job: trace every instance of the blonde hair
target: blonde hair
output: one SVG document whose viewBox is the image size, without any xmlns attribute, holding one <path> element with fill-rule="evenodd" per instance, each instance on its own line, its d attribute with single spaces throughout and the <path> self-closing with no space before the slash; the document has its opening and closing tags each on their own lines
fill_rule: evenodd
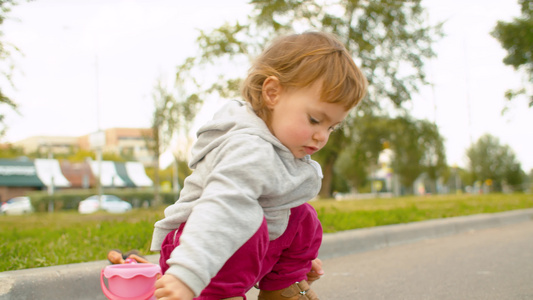
<svg viewBox="0 0 533 300">
<path fill-rule="evenodd" d="M 306 32 L 301 34 L 294 34 L 278 38 L 255 60 L 242 87 L 242 95 L 245 100 L 250 103 L 256 114 L 268 123 L 270 116 L 270 112 L 265 103 L 262 96 L 262 89 L 265 79 L 271 76 L 277 77 L 282 87 L 289 89 L 308 87 L 318 80 L 322 80 L 321 91 L 321 101 L 341 104 L 348 110 L 356 106 L 365 95 L 368 83 L 365 77 L 355 64 L 352 58 L 344 46 L 334 35 L 320 32 Z"/>
</svg>

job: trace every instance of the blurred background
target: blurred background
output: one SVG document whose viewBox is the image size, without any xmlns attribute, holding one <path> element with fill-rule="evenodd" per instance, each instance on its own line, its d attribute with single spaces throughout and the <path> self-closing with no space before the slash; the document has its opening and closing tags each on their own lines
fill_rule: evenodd
<svg viewBox="0 0 533 300">
<path fill-rule="evenodd" d="M 369 95 L 346 122 L 344 130 L 334 133 L 327 148 L 312 157 L 321 162 L 325 176 L 320 197 L 363 198 L 369 195 L 393 196 L 456 193 L 531 192 L 533 175 L 532 90 L 532 2 L 527 0 L 371 1 L 256 1 L 234 0 L 221 1 L 121 0 L 37 0 L 33 1 L 1 1 L 0 76 L 2 134 L 0 156 L 0 195 L 2 200 L 25 195 L 30 191 L 41 191 L 49 196 L 64 191 L 80 190 L 101 194 L 103 189 L 138 190 L 155 196 L 145 196 L 161 203 L 160 193 L 176 194 L 190 170 L 186 166 L 189 148 L 194 141 L 195 132 L 226 100 L 239 97 L 239 83 L 246 75 L 250 62 L 274 36 L 291 32 L 321 30 L 336 33 L 346 45 L 370 82 Z M 24 178 L 24 172 L 36 175 L 41 184 L 16 182 L 13 176 Z"/>
</svg>

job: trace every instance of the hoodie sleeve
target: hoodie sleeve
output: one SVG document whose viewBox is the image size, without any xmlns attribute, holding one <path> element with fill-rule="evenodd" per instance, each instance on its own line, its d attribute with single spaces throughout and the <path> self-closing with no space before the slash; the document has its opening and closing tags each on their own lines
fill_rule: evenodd
<svg viewBox="0 0 533 300">
<path fill-rule="evenodd" d="M 195 175 L 205 178 L 201 195 L 196 201 L 180 239 L 180 246 L 173 251 L 167 262 L 170 267 L 167 272 L 179 278 L 191 288 L 197 296 L 204 289 L 225 263 L 259 228 L 263 220 L 263 211 L 258 201 L 260 197 L 266 193 L 269 185 L 269 177 L 274 174 L 272 159 L 276 159 L 276 154 L 271 144 L 256 136 L 248 135 L 239 135 L 228 139 L 208 155 L 196 166 Z"/>
</svg>

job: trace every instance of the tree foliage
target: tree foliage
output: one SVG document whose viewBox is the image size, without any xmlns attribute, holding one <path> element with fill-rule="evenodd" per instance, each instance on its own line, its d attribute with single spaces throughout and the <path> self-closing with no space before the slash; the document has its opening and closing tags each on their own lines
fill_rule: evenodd
<svg viewBox="0 0 533 300">
<path fill-rule="evenodd" d="M 438 132 L 436 125 L 426 120 L 414 120 L 409 117 L 399 117 L 392 121 L 394 132 L 391 137 L 391 148 L 395 154 L 392 166 L 395 173 L 399 175 L 402 185 L 410 190 L 414 182 L 422 173 L 426 173 L 428 177 L 434 182 L 444 171 L 447 167 L 446 162 L 443 139 Z"/>
<path fill-rule="evenodd" d="M 497 24 L 491 34 L 499 41 L 501 45 L 508 53 L 503 60 L 504 64 L 512 66 L 516 69 L 523 69 L 528 75 L 530 84 L 533 84 L 533 2 L 530 0 L 518 0 L 521 7 L 521 16 L 513 19 L 511 22 L 498 21 Z M 527 93 L 525 87 L 517 90 L 508 90 L 506 93 L 506 99 L 511 100 L 518 95 Z M 533 107 L 533 93 L 529 92 L 529 107 Z"/>
<path fill-rule="evenodd" d="M 486 182 L 487 180 L 491 181 L 495 191 L 502 191 L 504 184 L 520 189 L 523 183 L 525 175 L 521 169 L 521 165 L 517 160 L 515 155 L 511 148 L 507 145 L 501 145 L 499 139 L 489 134 L 486 134 L 479 138 L 477 142 L 467 149 L 467 156 L 470 162 L 469 168 L 474 181 Z"/>
<path fill-rule="evenodd" d="M 3 32 L 0 28 L 0 75 L 7 80 L 7 83 L 12 84 L 11 79 L 12 71 L 14 67 L 12 62 L 10 58 L 11 58 L 12 51 L 19 51 L 17 47 L 11 44 L 5 42 L 1 39 L 3 36 Z M 13 6 L 17 4 L 16 0 L 0 0 L 0 26 L 2 25 L 7 17 Z M 6 105 L 12 109 L 16 111 L 17 105 L 12 99 L 5 94 L 5 90 L 0 86 L 0 105 Z M 0 113 L 0 137 L 4 135 L 6 129 L 5 120 L 5 116 Z"/>
<path fill-rule="evenodd" d="M 154 110 L 152 120 L 152 137 L 145 137 L 147 148 L 153 153 L 154 177 L 154 200 L 153 204 L 158 207 L 161 203 L 159 188 L 160 184 L 159 171 L 159 158 L 162 152 L 169 144 L 175 130 L 177 121 L 174 117 L 177 108 L 176 101 L 172 93 L 167 90 L 159 80 L 153 92 Z"/>
<path fill-rule="evenodd" d="M 13 146 L 12 144 L 7 144 L 0 148 L 0 158 L 3 159 L 12 159 L 24 156 L 24 152 L 22 148 L 20 147 Z"/>
<path fill-rule="evenodd" d="M 367 184 L 368 177 L 379 168 L 378 163 L 378 158 L 381 152 L 385 147 L 391 149 L 394 155 L 391 164 L 394 173 L 398 175 L 401 183 L 409 192 L 415 180 L 422 174 L 426 173 L 428 177 L 434 181 L 445 173 L 447 168 L 443 138 L 434 124 L 424 120 L 415 120 L 409 117 L 401 116 L 394 118 L 383 116 L 367 114 L 359 118 L 357 130 L 353 131 L 352 142 L 343 154 L 340 160 L 336 165 L 340 175 L 350 179 L 351 186 L 356 187 Z"/>
<path fill-rule="evenodd" d="M 187 76 L 189 69 L 186 62 L 178 71 L 176 75 L 175 88 L 166 88 L 160 80 L 154 89 L 153 95 L 154 105 L 154 109 L 152 121 L 152 137 L 146 137 L 147 148 L 153 153 L 153 162 L 155 170 L 159 170 L 159 158 L 163 152 L 169 147 L 171 142 L 176 136 L 176 134 L 183 133 L 187 134 L 195 117 L 203 102 L 201 98 L 195 92 L 187 95 L 183 92 L 185 88 L 186 82 L 184 78 L 189 78 Z M 160 181 L 159 172 L 154 172 L 154 205 L 160 205 L 159 186 Z"/>
<path fill-rule="evenodd" d="M 94 151 L 88 150 L 79 150 L 67 156 L 67 159 L 69 162 L 80 163 L 85 161 L 89 158 L 93 160 L 96 160 L 96 154 Z M 104 161 L 104 154 L 102 154 L 102 158 Z"/>
<path fill-rule="evenodd" d="M 344 150 L 335 164 L 335 168 L 340 176 L 346 178 L 350 183 L 351 187 L 355 188 L 365 186 L 368 182 L 369 178 L 377 167 L 379 155 L 383 148 L 385 142 L 389 140 L 392 134 L 391 119 L 385 116 L 378 116 L 371 114 L 365 114 L 357 119 L 356 131 L 352 129 L 350 139 L 352 142 Z"/>
<path fill-rule="evenodd" d="M 527 181 L 528 183 L 527 188 L 531 194 L 532 192 L 533 194 L 533 170 L 532 168 L 529 172 L 529 173 L 527 177 L 528 180 Z"/>
<path fill-rule="evenodd" d="M 259 26 L 272 28 L 279 33 L 297 30 L 297 28 L 318 29 L 335 33 L 342 38 L 348 50 L 354 54 L 354 59 L 363 70 L 369 81 L 371 89 L 370 100 L 377 104 L 385 98 L 390 100 L 399 107 L 403 102 L 411 99 L 412 93 L 417 92 L 420 84 L 426 83 L 423 69 L 424 59 L 435 56 L 431 46 L 433 42 L 440 34 L 440 26 L 435 27 L 427 26 L 424 17 L 424 10 L 420 1 L 395 1 L 381 0 L 359 1 L 329 1 L 325 3 L 318 1 L 300 1 L 296 0 L 278 1 L 257 0 L 252 2 L 256 7 L 258 14 L 256 20 Z"/>
<path fill-rule="evenodd" d="M 334 33 L 340 37 L 368 79 L 370 84 L 368 99 L 364 100 L 360 108 L 368 112 L 382 109 L 385 99 L 392 103 L 392 107 L 401 108 L 402 103 L 410 100 L 413 93 L 418 92 L 420 85 L 427 83 L 423 67 L 425 59 L 433 57 L 432 42 L 441 36 L 440 27 L 427 25 L 423 8 L 420 0 L 400 1 L 379 0 L 359 1 L 316 1 L 282 0 L 273 1 L 263 0 L 252 0 L 253 10 L 247 23 L 226 24 L 207 33 L 202 31 L 198 37 L 199 53 L 195 59 L 196 63 L 216 65 L 223 61 L 235 61 L 241 64 L 248 64 L 253 57 L 257 56 L 267 43 L 275 36 L 287 33 L 308 30 L 320 30 Z M 352 141 L 351 131 L 339 131 L 331 136 L 327 146 L 318 153 L 316 157 L 322 164 L 324 171 L 324 177 L 321 195 L 327 196 L 331 195 L 335 162 Z M 221 74 L 216 83 L 212 85 L 211 91 L 222 92 L 234 91 L 225 95 L 236 95 L 234 90 L 241 79 Z M 346 127 L 355 130 L 357 115 L 352 113 L 346 121 Z"/>
</svg>

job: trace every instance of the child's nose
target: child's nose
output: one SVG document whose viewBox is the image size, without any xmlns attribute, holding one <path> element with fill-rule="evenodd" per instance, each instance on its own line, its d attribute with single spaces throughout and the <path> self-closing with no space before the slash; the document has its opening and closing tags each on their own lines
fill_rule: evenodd
<svg viewBox="0 0 533 300">
<path fill-rule="evenodd" d="M 326 143 L 329 137 L 329 130 L 324 130 L 320 129 L 322 130 L 317 130 L 314 134 L 313 138 L 322 146 Z"/>
</svg>

